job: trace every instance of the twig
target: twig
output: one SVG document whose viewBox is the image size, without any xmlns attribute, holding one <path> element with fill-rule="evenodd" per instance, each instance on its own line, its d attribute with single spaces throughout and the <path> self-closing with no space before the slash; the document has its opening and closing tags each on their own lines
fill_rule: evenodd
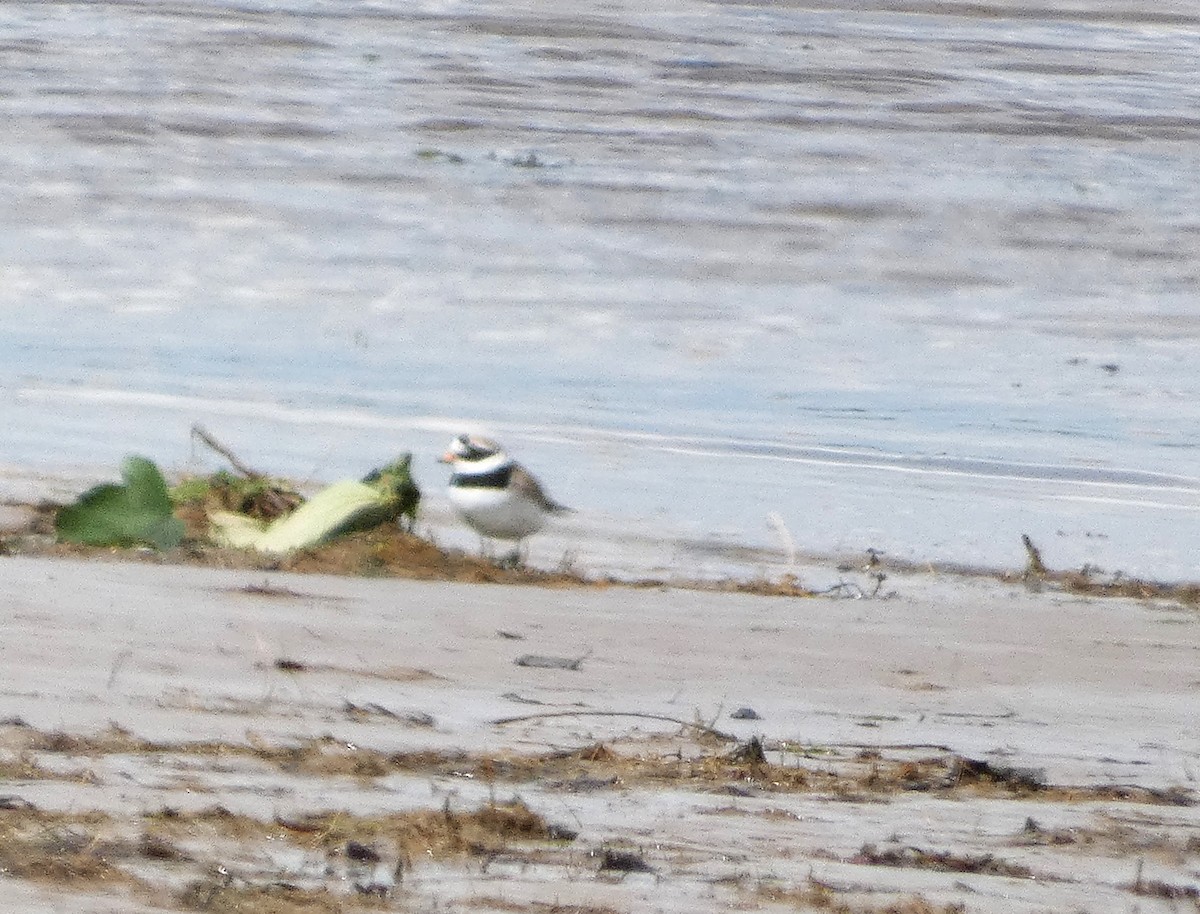
<svg viewBox="0 0 1200 914">
<path fill-rule="evenodd" d="M 262 474 L 250 468 L 241 462 L 239 458 L 230 450 L 219 442 L 205 429 L 197 423 L 191 427 L 191 435 L 203 443 L 218 454 L 224 457 L 235 470 L 248 478 L 255 479 L 264 478 Z"/>
<path fill-rule="evenodd" d="M 857 749 L 903 751 L 926 750 L 938 751 L 957 756 L 957 751 L 946 745 L 930 743 L 893 743 L 889 744 L 845 742 L 826 744 L 828 748 L 845 749 Z"/>
<path fill-rule="evenodd" d="M 494 726 L 540 719 L 581 716 L 631 717 L 670 722 L 686 728 L 690 728 L 726 741 L 737 742 L 737 737 L 704 724 L 689 721 L 669 716 L 640 712 L 610 711 L 580 711 L 547 712 L 496 719 L 491 722 Z"/>
<path fill-rule="evenodd" d="M 1043 577 L 1047 575 L 1048 571 L 1043 561 L 1039 551 L 1027 534 L 1022 534 L 1022 541 L 1027 553 L 1028 558 L 1028 562 L 1026 570 L 1026 577 L 1032 576 Z"/>
<path fill-rule="evenodd" d="M 262 492 L 262 496 L 273 511 L 279 515 L 287 514 L 294 507 L 277 493 L 267 477 L 244 464 L 231 450 L 219 442 L 200 424 L 194 423 L 191 429 L 192 436 L 226 459 L 236 471 L 249 479 L 262 480 L 267 483 Z"/>
<path fill-rule="evenodd" d="M 843 581 L 822 590 L 814 591 L 813 596 L 822 596 L 842 593 L 846 599 L 864 599 L 868 596 L 859 585 L 853 582 L 847 582 Z"/>
</svg>

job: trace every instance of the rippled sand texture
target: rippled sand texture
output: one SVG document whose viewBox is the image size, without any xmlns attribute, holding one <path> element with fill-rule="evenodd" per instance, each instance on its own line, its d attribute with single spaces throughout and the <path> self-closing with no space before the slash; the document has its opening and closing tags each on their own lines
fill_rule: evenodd
<svg viewBox="0 0 1200 914">
<path fill-rule="evenodd" d="M 1195 806 L 1200 747 L 1194 730 L 1196 613 L 1163 603 L 1087 600 L 925 575 L 899 577 L 891 599 L 789 599 L 665 590 L 556 591 L 539 588 L 406 582 L 8 558 L 0 587 L 0 778 L 0 887 L 26 911 L 240 910 L 283 914 L 358 910 L 577 912 L 805 910 L 923 914 L 1139 910 L 1190 911 L 1200 882 Z"/>
<path fill-rule="evenodd" d="M 4 64 L 0 294 L 0 421 L 8 429 L 3 462 L 98 472 L 133 450 L 185 465 L 189 423 L 202 419 L 262 465 L 307 479 L 362 471 L 410 447 L 429 481 L 448 430 L 483 424 L 516 444 L 582 512 L 679 535 L 778 546 L 765 518 L 776 511 L 801 547 L 823 552 L 877 547 L 912 558 L 1007 564 L 1021 532 L 1058 545 L 1060 564 L 1181 578 L 1193 573 L 1199 503 L 1197 332 L 1200 20 L 1188 4 L 994 3 L 779 4 L 647 3 L 624 5 L 225 3 L 5 4 L 0 19 Z"/>
</svg>

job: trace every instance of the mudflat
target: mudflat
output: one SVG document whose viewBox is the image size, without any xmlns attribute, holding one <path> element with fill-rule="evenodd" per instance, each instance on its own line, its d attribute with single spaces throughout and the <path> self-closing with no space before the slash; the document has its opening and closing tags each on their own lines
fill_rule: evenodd
<svg viewBox="0 0 1200 914">
<path fill-rule="evenodd" d="M 283 912 L 360 910 L 597 912 L 771 910 L 901 911 L 1186 911 L 1200 903 L 1200 732 L 1200 613 L 1171 601 L 1094 598 L 944 574 L 896 574 L 875 598 L 768 596 L 661 587 L 548 587 L 402 580 L 41 557 L 5 557 L 0 564 L 0 838 L 0 890 L 22 911 L 238 910 Z"/>
</svg>

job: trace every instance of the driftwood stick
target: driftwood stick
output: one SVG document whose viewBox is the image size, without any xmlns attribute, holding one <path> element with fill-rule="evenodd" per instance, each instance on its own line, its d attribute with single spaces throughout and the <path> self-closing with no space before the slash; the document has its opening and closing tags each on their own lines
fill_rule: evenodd
<svg viewBox="0 0 1200 914">
<path fill-rule="evenodd" d="M 278 495 L 265 476 L 244 464 L 229 448 L 219 442 L 199 423 L 194 423 L 191 429 L 191 435 L 200 441 L 216 453 L 225 458 L 236 471 L 248 479 L 263 480 L 269 482 L 262 494 L 265 499 L 274 511 L 281 515 L 291 510 L 291 505 Z"/>
<path fill-rule="evenodd" d="M 192 425 L 191 432 L 192 436 L 226 459 L 235 470 L 248 478 L 254 479 L 263 478 L 263 474 L 256 471 L 243 464 L 233 452 L 214 438 L 204 427 L 197 423 Z"/>
<path fill-rule="evenodd" d="M 546 712 L 502 718 L 491 721 L 494 726 L 540 719 L 581 716 L 633 717 L 668 722 L 687 728 L 693 729 L 726 741 L 737 741 L 737 737 L 706 725 L 668 716 L 641 712 L 611 711 L 580 711 Z"/>
</svg>

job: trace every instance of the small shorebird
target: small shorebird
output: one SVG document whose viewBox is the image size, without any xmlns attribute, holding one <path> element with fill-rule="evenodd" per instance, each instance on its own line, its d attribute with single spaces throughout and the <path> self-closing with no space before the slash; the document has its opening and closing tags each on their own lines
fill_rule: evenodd
<svg viewBox="0 0 1200 914">
<path fill-rule="evenodd" d="M 465 522 L 484 537 L 518 542 L 541 529 L 551 515 L 571 511 L 547 496 L 536 478 L 510 457 L 497 443 L 485 438 L 461 434 L 454 439 L 440 461 L 451 465 L 453 472 L 449 482 L 448 495 L 456 511 Z"/>
</svg>

